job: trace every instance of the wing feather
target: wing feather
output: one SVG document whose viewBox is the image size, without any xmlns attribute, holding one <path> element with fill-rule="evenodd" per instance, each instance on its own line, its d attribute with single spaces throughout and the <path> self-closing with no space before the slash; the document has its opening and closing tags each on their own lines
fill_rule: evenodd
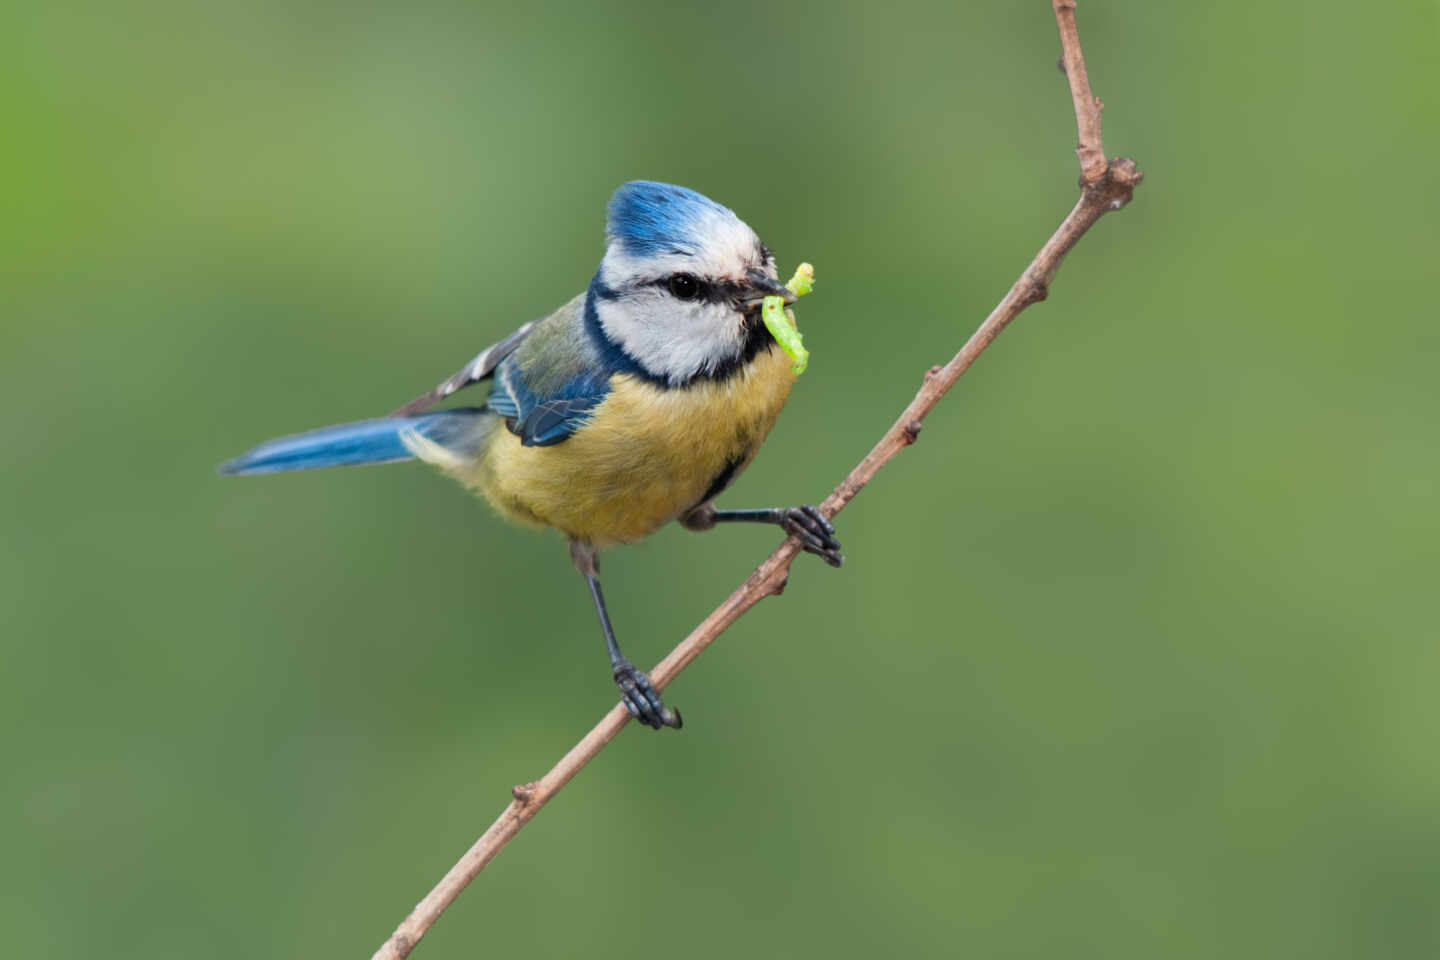
<svg viewBox="0 0 1440 960">
<path fill-rule="evenodd" d="M 404 417 L 425 411 L 459 390 L 490 377 L 502 361 L 516 350 L 530 333 L 538 321 L 531 321 L 500 341 L 485 349 L 464 367 L 432 389 L 392 412 L 390 417 Z"/>
</svg>

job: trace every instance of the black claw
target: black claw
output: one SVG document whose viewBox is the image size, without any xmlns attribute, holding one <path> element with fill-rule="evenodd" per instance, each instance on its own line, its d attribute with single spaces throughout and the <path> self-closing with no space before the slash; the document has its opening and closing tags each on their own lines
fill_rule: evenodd
<svg viewBox="0 0 1440 960">
<path fill-rule="evenodd" d="M 823 528 L 825 532 L 833 536 L 836 531 L 830 520 L 816 507 L 812 505 L 804 505 L 797 509 L 803 512 L 806 516 L 816 521 Z"/>
<path fill-rule="evenodd" d="M 801 543 L 804 550 L 820 557 L 833 567 L 840 567 L 843 561 L 843 556 L 839 554 L 837 550 L 827 547 L 817 542 L 807 534 L 796 535 Z"/>
<path fill-rule="evenodd" d="M 683 722 L 679 713 L 665 705 L 646 674 L 637 670 L 631 664 L 625 663 L 615 669 L 614 677 L 622 695 L 622 699 L 630 713 L 641 723 L 658 731 L 663 725 L 679 729 Z"/>
<path fill-rule="evenodd" d="M 839 568 L 842 564 L 841 545 L 834 537 L 835 529 L 832 523 L 812 504 L 784 509 L 782 525 L 786 531 L 800 541 L 803 549 L 820 557 L 833 567 Z"/>
<path fill-rule="evenodd" d="M 787 527 L 787 532 L 798 539 L 807 550 L 814 552 L 824 552 L 826 548 L 820 539 L 810 531 L 798 526 Z"/>
</svg>

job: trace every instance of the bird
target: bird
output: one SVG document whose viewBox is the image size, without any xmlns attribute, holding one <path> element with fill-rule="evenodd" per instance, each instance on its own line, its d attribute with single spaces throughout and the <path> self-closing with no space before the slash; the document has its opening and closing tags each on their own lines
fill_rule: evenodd
<svg viewBox="0 0 1440 960">
<path fill-rule="evenodd" d="M 751 463 L 789 396 L 796 374 L 760 316 L 764 297 L 797 298 L 779 280 L 774 254 L 734 212 L 691 188 L 638 179 L 621 185 L 607 203 L 604 256 L 585 290 L 551 313 L 518 328 L 430 390 L 383 417 L 325 427 L 263 443 L 216 468 L 221 475 L 247 475 L 325 467 L 418 460 L 434 466 L 484 497 L 501 516 L 522 524 L 556 529 L 566 537 L 572 562 L 586 582 L 607 648 L 613 680 L 630 715 L 654 730 L 682 727 L 682 717 L 620 650 L 600 585 L 599 551 L 640 540 L 673 521 L 694 532 L 737 521 L 776 525 L 835 568 L 844 562 L 834 524 L 814 505 L 753 509 L 718 509 L 713 502 Z M 439 403 L 461 390 L 488 380 L 491 390 L 483 405 L 435 409 Z"/>
</svg>

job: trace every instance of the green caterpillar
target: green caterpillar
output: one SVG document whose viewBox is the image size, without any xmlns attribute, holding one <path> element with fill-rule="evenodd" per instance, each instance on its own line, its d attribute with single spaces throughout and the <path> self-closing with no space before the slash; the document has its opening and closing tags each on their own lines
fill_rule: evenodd
<svg viewBox="0 0 1440 960">
<path fill-rule="evenodd" d="M 786 317 L 784 307 L 784 298 L 780 296 L 768 296 L 762 301 L 762 318 L 766 326 L 777 342 L 794 360 L 793 371 L 797 376 L 803 373 L 808 366 L 809 352 L 803 347 L 802 336 Z M 808 263 L 801 263 L 786 286 L 798 298 L 812 291 L 814 283 L 814 267 Z"/>
</svg>

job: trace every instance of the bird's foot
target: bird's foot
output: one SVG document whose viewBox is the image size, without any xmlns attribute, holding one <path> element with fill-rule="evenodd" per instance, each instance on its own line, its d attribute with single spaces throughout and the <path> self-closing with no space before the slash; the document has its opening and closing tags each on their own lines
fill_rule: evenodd
<svg viewBox="0 0 1440 960">
<path fill-rule="evenodd" d="M 833 567 L 839 568 L 843 562 L 840 542 L 834 538 L 835 526 L 812 504 L 780 509 L 780 524 L 785 531 L 798 539 L 804 550 L 820 557 Z"/>
<path fill-rule="evenodd" d="M 623 702 L 631 714 L 643 724 L 657 730 L 664 726 L 680 729 L 683 723 L 680 713 L 665 705 L 646 674 L 640 671 L 628 662 L 623 662 L 614 669 L 614 679 L 621 692 Z"/>
</svg>

